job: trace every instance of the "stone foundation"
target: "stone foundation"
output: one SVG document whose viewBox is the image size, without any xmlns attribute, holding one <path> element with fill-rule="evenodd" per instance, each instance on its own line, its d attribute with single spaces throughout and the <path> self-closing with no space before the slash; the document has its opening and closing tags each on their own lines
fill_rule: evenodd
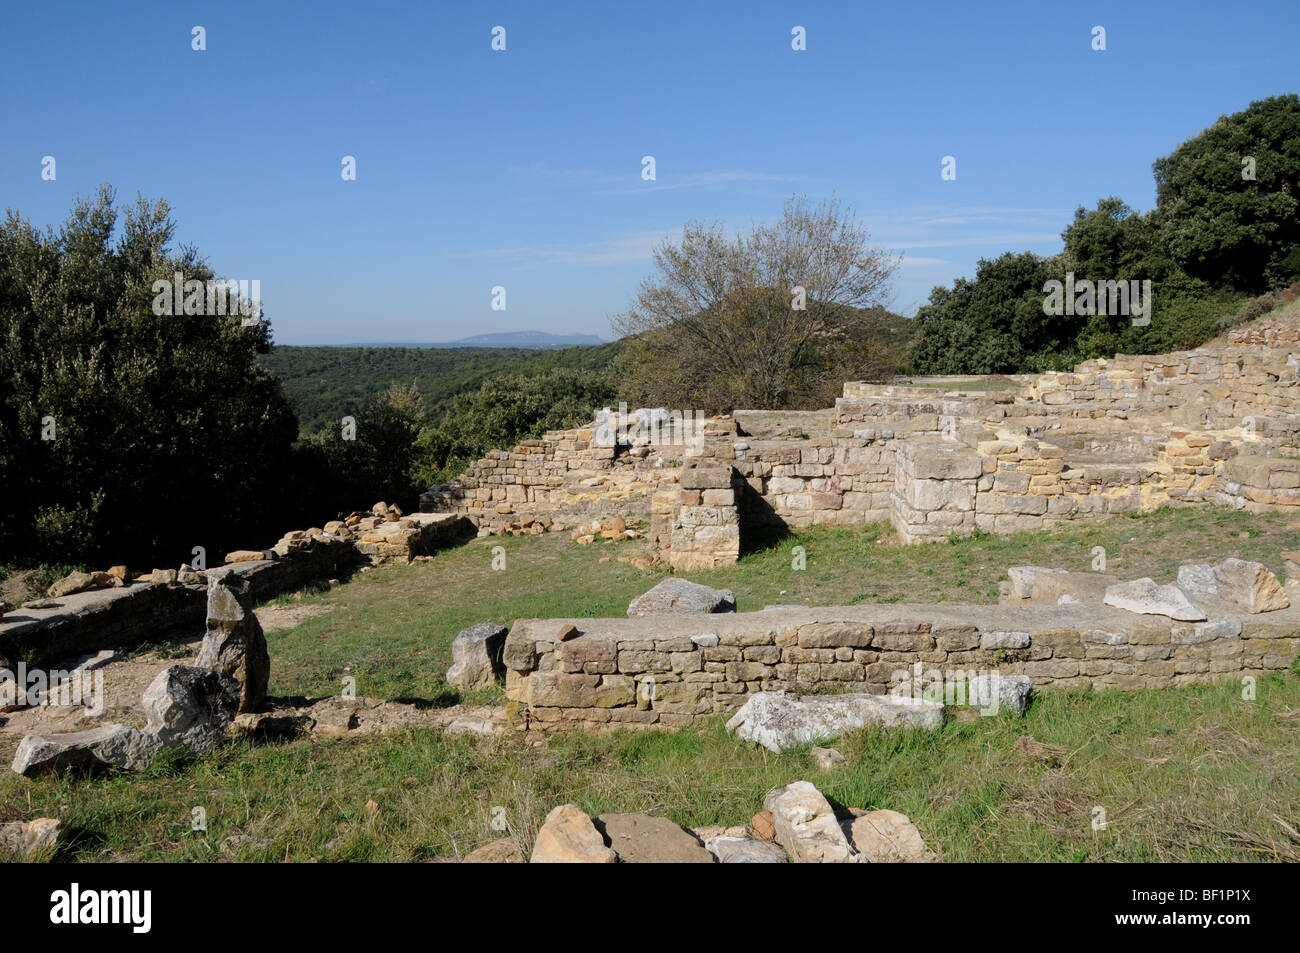
<svg viewBox="0 0 1300 953">
<path fill-rule="evenodd" d="M 1182 623 L 1098 605 L 1011 606 L 889 605 L 768 610 L 748 613 L 615 619 L 518 620 L 511 630 L 504 651 L 512 725 L 539 730 L 657 725 L 673 727 L 737 709 L 755 692 L 789 690 L 803 694 L 822 691 L 885 692 L 921 671 L 921 686 L 937 672 L 951 677 L 988 672 L 1029 675 L 1037 689 L 1085 687 L 1128 689 L 1170 686 L 1284 670 L 1300 648 L 1300 607 L 1252 616 L 1217 600 L 1199 600 L 1210 616 L 1206 622 Z"/>
</svg>

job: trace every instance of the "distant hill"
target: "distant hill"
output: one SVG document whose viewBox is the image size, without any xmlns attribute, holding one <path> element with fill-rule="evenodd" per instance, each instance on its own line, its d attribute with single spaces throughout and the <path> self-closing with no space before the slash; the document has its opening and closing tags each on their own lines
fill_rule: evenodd
<svg viewBox="0 0 1300 953">
<path fill-rule="evenodd" d="M 538 375 L 555 368 L 597 371 L 607 368 L 622 347 L 617 341 L 590 346 L 563 347 L 543 346 L 485 347 L 466 344 L 391 346 L 308 346 L 276 345 L 259 362 L 278 377 L 305 433 L 350 413 L 362 402 L 385 391 L 393 383 L 408 384 L 415 382 L 426 399 L 430 423 L 438 421 L 457 393 L 477 389 L 487 378 L 505 374 Z"/>
<path fill-rule="evenodd" d="M 595 334 L 580 334 L 558 335 L 547 332 L 526 330 L 477 335 L 454 341 L 443 342 L 395 341 L 360 341 L 351 337 L 335 335 L 319 335 L 306 338 L 285 346 L 324 347 L 414 348 L 420 349 L 479 347 L 536 349 L 602 345 L 610 342 Z"/>
<path fill-rule="evenodd" d="M 593 346 L 608 343 L 597 335 L 583 334 L 558 335 L 537 331 L 520 331 L 516 332 L 492 333 L 468 337 L 443 346 L 459 347 L 468 346 L 501 347 L 542 348 L 577 346 Z"/>
</svg>

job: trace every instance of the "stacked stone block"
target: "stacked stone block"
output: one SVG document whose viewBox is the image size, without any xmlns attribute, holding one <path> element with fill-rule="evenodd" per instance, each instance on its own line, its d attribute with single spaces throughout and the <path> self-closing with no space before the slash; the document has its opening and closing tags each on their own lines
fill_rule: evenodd
<svg viewBox="0 0 1300 953">
<path fill-rule="evenodd" d="M 678 726 L 738 708 L 756 691 L 859 691 L 885 693 L 903 682 L 945 677 L 954 682 L 970 674 L 993 672 L 1030 675 L 1036 687 L 1138 689 L 1263 674 L 1285 669 L 1300 648 L 1300 611 L 1294 608 L 1256 616 L 1216 615 L 1202 623 L 1182 623 L 1101 606 L 877 606 L 865 605 L 702 616 L 665 616 L 625 619 L 523 620 L 516 622 L 506 641 L 507 691 L 514 725 L 536 729 L 661 725 Z"/>
</svg>

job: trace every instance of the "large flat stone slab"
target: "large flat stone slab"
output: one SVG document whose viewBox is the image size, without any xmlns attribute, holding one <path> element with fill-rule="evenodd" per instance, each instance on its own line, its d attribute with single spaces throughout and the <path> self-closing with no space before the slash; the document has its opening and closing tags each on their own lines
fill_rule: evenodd
<svg viewBox="0 0 1300 953">
<path fill-rule="evenodd" d="M 727 729 L 743 739 L 753 741 L 777 753 L 820 739 L 832 738 L 873 725 L 892 728 L 905 727 L 933 730 L 943 725 L 944 709 L 941 704 L 920 699 L 863 693 L 801 696 L 784 692 L 759 692 L 751 697 L 727 723 Z"/>
</svg>

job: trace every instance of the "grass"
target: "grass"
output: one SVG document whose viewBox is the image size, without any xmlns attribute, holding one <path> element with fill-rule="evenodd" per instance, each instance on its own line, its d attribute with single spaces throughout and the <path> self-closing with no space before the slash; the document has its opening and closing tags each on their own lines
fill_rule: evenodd
<svg viewBox="0 0 1300 953">
<path fill-rule="evenodd" d="M 439 554 L 432 562 L 377 568 L 329 591 L 279 603 L 324 607 L 330 611 L 305 619 L 292 629 L 269 633 L 273 694 L 317 696 L 338 693 L 344 676 L 353 676 L 358 694 L 391 699 L 418 698 L 440 704 L 491 702 L 500 693 L 492 688 L 463 696 L 441 679 L 451 662 L 450 643 L 460 629 L 487 618 L 509 624 L 516 618 L 622 616 L 629 602 L 664 576 L 600 557 L 635 552 L 625 544 L 575 545 L 564 533 L 537 537 L 485 538 Z M 1009 565 L 1034 564 L 1082 571 L 1091 568 L 1095 546 L 1106 549 L 1107 569 L 1121 577 L 1151 576 L 1161 582 L 1173 580 L 1179 564 L 1238 556 L 1263 562 L 1281 575 L 1283 550 L 1300 549 L 1300 522 L 1284 515 L 1187 508 L 1116 518 L 1052 532 L 983 537 L 924 546 L 895 546 L 888 526 L 816 527 L 762 543 L 734 567 L 690 574 L 693 580 L 735 591 L 741 612 L 772 604 L 822 605 L 909 602 L 994 603 Z M 492 547 L 505 547 L 506 570 L 492 571 Z M 807 569 L 792 569 L 795 546 L 805 548 Z"/>
<path fill-rule="evenodd" d="M 1131 693 L 1045 692 L 1025 716 L 950 722 L 937 734 L 860 732 L 834 741 L 850 763 L 830 775 L 817 772 L 805 748 L 777 756 L 728 736 L 721 717 L 688 730 L 532 739 L 447 737 L 425 728 L 377 738 L 299 741 L 261 746 L 236 741 L 195 761 L 160 761 L 143 776 L 25 779 L 8 773 L 0 779 L 0 820 L 57 815 L 73 833 L 59 853 L 68 860 L 412 860 L 457 856 L 499 836 L 490 823 L 497 807 L 526 849 L 547 810 L 570 800 L 589 812 L 648 811 L 690 826 L 746 823 L 772 788 L 806 777 L 842 806 L 896 809 L 910 816 L 945 860 L 1091 861 L 1300 859 L 1300 846 L 1283 825 L 1300 828 L 1300 674 L 1290 673 L 1261 681 L 1255 701 L 1242 700 L 1238 682 Z M 478 540 L 424 563 L 374 569 L 328 591 L 276 602 L 329 610 L 267 635 L 273 659 L 271 693 L 277 695 L 338 693 L 343 675 L 355 676 L 359 695 L 439 703 L 500 701 L 498 688 L 461 695 L 442 681 L 456 631 L 483 618 L 623 615 L 628 601 L 661 578 L 604 557 L 632 551 L 623 544 L 574 545 L 564 533 L 547 536 Z M 1179 563 L 1243 555 L 1281 571 L 1280 551 L 1300 548 L 1300 525 L 1281 515 L 1181 508 L 1050 532 L 908 547 L 893 546 L 886 527 L 817 528 L 763 541 L 734 567 L 691 575 L 698 581 L 734 589 L 742 611 L 773 603 L 994 601 L 1007 566 L 1028 563 L 1087 570 L 1097 545 L 1106 548 L 1109 569 L 1122 577 L 1172 578 Z M 505 546 L 507 570 L 491 571 L 492 546 Z M 253 839 L 227 854 L 217 847 L 236 833 Z M 191 809 L 205 809 L 208 831 L 191 830 Z M 806 549 L 807 570 L 791 569 L 793 546 Z M 1106 829 L 1091 826 L 1096 806 L 1106 810 Z"/>
<path fill-rule="evenodd" d="M 815 769 L 806 747 L 779 755 L 737 741 L 722 728 L 722 718 L 686 731 L 555 736 L 536 747 L 519 738 L 477 740 L 418 729 L 374 739 L 307 741 L 257 747 L 236 742 L 193 762 L 157 764 L 143 776 L 27 781 L 12 775 L 0 781 L 4 803 L 28 816 L 59 815 L 72 833 L 61 860 L 405 861 L 459 856 L 501 835 L 491 824 L 496 814 L 527 850 L 545 813 L 560 803 L 573 802 L 589 813 L 645 810 L 688 826 L 747 823 L 769 790 L 798 779 L 811 780 L 839 806 L 897 809 L 910 816 L 942 859 L 957 861 L 1200 861 L 1300 859 L 1300 845 L 1277 820 L 1297 827 L 1300 783 L 1293 766 L 1300 755 L 1300 678 L 1290 675 L 1262 681 L 1255 701 L 1243 701 L 1234 683 L 1138 693 L 1054 692 L 1037 699 L 1023 720 L 1008 714 L 973 722 L 951 721 L 937 734 L 864 731 L 836 740 L 849 764 L 827 775 Z M 226 855 L 218 847 L 226 837 L 242 834 L 253 840 Z M 194 807 L 204 808 L 207 831 L 191 829 Z M 1093 830 L 1094 808 L 1105 808 L 1107 827 Z"/>
</svg>

